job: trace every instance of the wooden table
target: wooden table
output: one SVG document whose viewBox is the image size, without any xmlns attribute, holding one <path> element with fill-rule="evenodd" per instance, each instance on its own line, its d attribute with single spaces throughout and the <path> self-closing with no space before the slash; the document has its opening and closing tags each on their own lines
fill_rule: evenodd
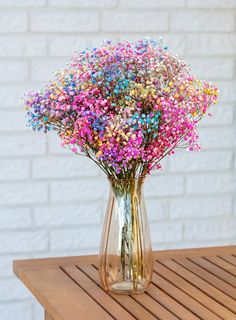
<svg viewBox="0 0 236 320">
<path fill-rule="evenodd" d="M 147 292 L 139 295 L 127 296 L 108 294 L 101 288 L 97 268 L 97 256 L 88 256 L 42 259 L 14 261 L 14 272 L 38 300 L 45 309 L 45 319 L 50 320 L 110 320 L 114 319 L 121 320 L 152 320 L 156 319 L 163 320 L 195 320 L 199 319 L 210 320 L 236 320 L 236 246 L 229 247 L 219 247 L 155 252 L 154 272 L 152 282 Z"/>
</svg>

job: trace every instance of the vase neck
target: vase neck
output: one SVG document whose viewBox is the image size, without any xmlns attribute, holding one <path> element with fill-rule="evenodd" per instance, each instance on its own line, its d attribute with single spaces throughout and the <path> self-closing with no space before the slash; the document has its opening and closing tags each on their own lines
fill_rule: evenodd
<svg viewBox="0 0 236 320">
<path fill-rule="evenodd" d="M 141 195 L 143 187 L 144 179 L 143 177 L 139 177 L 141 178 L 133 179 L 120 179 L 108 178 L 109 180 L 110 185 L 113 191 L 116 195 L 120 195 L 120 196 L 128 193 L 129 194 L 136 194 Z"/>
</svg>

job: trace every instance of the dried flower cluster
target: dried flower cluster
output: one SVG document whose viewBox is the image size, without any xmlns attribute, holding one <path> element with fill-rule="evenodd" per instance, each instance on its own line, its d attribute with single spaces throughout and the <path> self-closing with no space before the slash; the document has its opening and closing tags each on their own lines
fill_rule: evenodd
<svg viewBox="0 0 236 320">
<path fill-rule="evenodd" d="M 64 146 L 69 146 L 74 153 L 82 153 L 95 161 L 108 176 L 115 178 L 133 178 L 146 175 L 154 169 L 160 168 L 160 160 L 167 155 L 172 153 L 176 147 L 183 146 L 191 150 L 199 149 L 198 138 L 196 127 L 197 123 L 207 112 L 209 106 L 217 100 L 218 90 L 214 84 L 199 80 L 191 74 L 189 68 L 183 60 L 163 46 L 161 41 L 145 39 L 133 42 L 126 41 L 114 45 L 107 40 L 100 47 L 74 54 L 69 65 L 63 70 L 56 73 L 56 81 L 47 84 L 45 88 L 38 92 L 29 92 L 25 98 L 25 104 L 29 122 L 33 129 L 48 131 L 56 130 Z"/>
</svg>

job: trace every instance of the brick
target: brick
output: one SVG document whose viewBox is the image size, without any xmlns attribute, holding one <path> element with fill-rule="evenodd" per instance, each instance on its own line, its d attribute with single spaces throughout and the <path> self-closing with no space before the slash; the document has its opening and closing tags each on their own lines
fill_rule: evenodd
<svg viewBox="0 0 236 320">
<path fill-rule="evenodd" d="M 37 37 L 16 37 L 10 36 L 12 37 L 0 37 L 0 47 L 1 45 L 0 57 L 32 57 L 45 56 L 47 51 L 46 44 L 46 39 Z"/>
<path fill-rule="evenodd" d="M 22 231 L 0 232 L 0 249 L 1 253 L 17 253 L 42 251 L 47 249 L 48 245 L 48 236 L 46 230 L 40 231 L 25 231 L 27 230 Z"/>
<path fill-rule="evenodd" d="M 159 199 L 151 199 L 147 198 L 145 200 L 147 211 L 148 219 L 151 221 L 157 221 L 161 220 L 169 218 L 168 217 L 168 205 L 167 201 Z"/>
<path fill-rule="evenodd" d="M 203 149 L 222 148 L 220 149 L 226 148 L 230 148 L 235 145 L 235 131 L 234 127 L 233 127 L 227 126 L 229 127 L 203 128 L 199 128 L 198 133 L 199 131 L 200 142 L 203 148 Z"/>
<path fill-rule="evenodd" d="M 183 227 L 181 222 L 158 222 L 157 224 L 153 223 L 150 225 L 152 242 L 158 244 L 172 242 L 181 241 L 183 237 Z"/>
<path fill-rule="evenodd" d="M 65 12 L 63 13 L 57 12 L 59 13 L 32 13 L 31 18 L 31 30 L 35 32 L 94 32 L 99 31 L 99 18 L 98 13 L 81 13 L 83 12 L 69 13 Z"/>
<path fill-rule="evenodd" d="M 192 197 L 177 199 L 170 199 L 170 218 L 177 219 L 190 219 L 195 218 L 195 219 L 212 217 L 229 216 L 232 210 L 232 202 L 229 196 L 220 197 L 216 198 L 217 197 L 207 196 L 209 197 L 204 197 L 190 198 Z"/>
<path fill-rule="evenodd" d="M 0 159 L 0 180 L 3 181 L 27 179 L 29 178 L 30 168 L 29 161 L 26 159 Z"/>
<path fill-rule="evenodd" d="M 71 56 L 74 50 L 81 51 L 82 51 L 86 48 L 93 48 L 100 45 L 101 43 L 104 39 L 104 35 L 98 35 L 94 36 L 76 36 L 78 37 L 72 36 L 54 36 L 49 42 L 49 52 L 50 56 L 60 57 L 63 56 Z M 116 36 L 110 35 L 107 37 L 115 42 L 116 42 L 117 38 Z"/>
<path fill-rule="evenodd" d="M 78 7 L 85 8 L 111 8 L 116 6 L 117 4 L 117 0 L 95 0 L 97 1 L 91 0 L 85 0 L 87 1 L 81 0 L 50 0 L 48 4 L 54 7 L 64 7 L 69 8 L 67 7 L 80 8 Z"/>
<path fill-rule="evenodd" d="M 68 249 L 71 250 L 91 248 L 98 248 L 100 244 L 101 230 L 103 228 L 95 227 L 85 227 L 87 228 L 82 228 L 57 230 L 53 230 L 51 231 L 50 242 L 50 249 L 55 250 L 64 250 Z"/>
<path fill-rule="evenodd" d="M 48 151 L 50 155 L 71 155 L 72 151 L 67 148 L 61 146 L 61 141 L 60 139 L 55 132 L 52 132 L 47 136 L 48 140 Z"/>
<path fill-rule="evenodd" d="M 210 247 L 219 246 L 230 245 L 231 241 L 231 240 L 228 239 L 224 240 L 220 239 L 222 240 L 208 240 L 202 241 L 198 240 L 194 241 L 182 241 L 174 243 L 169 243 L 164 245 L 166 246 L 161 246 L 161 250 L 165 250 L 182 249 L 196 248 L 205 247 Z M 157 250 L 159 250 L 159 246 L 157 244 L 156 249 Z"/>
<path fill-rule="evenodd" d="M 195 240 L 193 241 L 200 240 L 213 240 L 228 239 L 235 236 L 236 222 L 236 220 L 231 218 L 226 219 L 224 218 L 214 219 L 195 220 L 191 221 L 185 223 L 185 229 L 184 238 L 187 240 Z"/>
<path fill-rule="evenodd" d="M 26 258 L 25 254 L 14 253 L 12 254 L 5 254 L 3 255 L 1 251 L 0 266 L 0 280 L 1 282 L 1 278 L 12 277 L 13 277 L 13 273 L 12 264 L 13 260 L 21 259 L 25 259 Z M 29 258 L 29 256 L 27 253 L 27 258 Z M 1 309 L 1 305 L 0 303 L 0 307 Z M 1 316 L 1 311 L 0 314 Z"/>
<path fill-rule="evenodd" d="M 0 111 L 0 132 L 9 132 L 24 131 L 28 131 L 28 129 L 26 125 L 26 114 L 24 110 L 9 110 L 11 111 L 3 110 L 5 111 Z"/>
<path fill-rule="evenodd" d="M 58 60 L 52 59 L 54 60 L 33 60 L 31 63 L 31 79 L 34 81 L 48 81 L 54 79 L 54 72 L 57 70 L 61 69 L 66 66 L 65 65 L 67 61 L 65 60 Z"/>
<path fill-rule="evenodd" d="M 199 122 L 199 126 L 201 126 L 227 125 L 232 124 L 234 119 L 233 115 L 234 113 L 234 107 L 233 105 L 229 103 L 225 103 L 219 102 L 219 104 L 212 106 L 209 110 L 212 115 L 211 117 L 207 116 L 206 116 Z"/>
<path fill-rule="evenodd" d="M 175 31 L 205 31 L 203 32 L 212 31 L 216 32 L 218 31 L 222 32 L 223 31 L 232 31 L 234 28 L 234 17 L 233 13 L 227 12 L 199 11 L 187 12 L 176 12 L 172 13 L 171 22 L 171 29 Z"/>
<path fill-rule="evenodd" d="M 72 155 L 68 157 L 52 157 L 35 159 L 33 162 L 33 178 L 39 179 L 46 178 L 54 179 L 61 178 L 66 178 L 96 176 L 100 173 L 100 170 L 96 164 L 89 159 L 85 157 L 76 155 Z"/>
<path fill-rule="evenodd" d="M 26 288 L 26 287 L 22 285 L 22 284 L 18 279 L 14 278 L 10 278 L 8 279 L 1 279 L 0 296 L 0 301 L 7 301 L 19 299 L 25 299 L 30 298 L 30 293 Z"/>
<path fill-rule="evenodd" d="M 22 108 L 22 101 L 21 99 L 26 91 L 29 89 L 29 85 L 22 85 L 22 83 L 20 83 L 17 85 L 11 85 L 9 82 L 7 85 L 3 85 L 3 83 L 0 88 L 0 109 L 3 108 L 15 108 L 19 107 Z"/>
<path fill-rule="evenodd" d="M 216 56 L 235 55 L 236 53 L 236 35 L 232 34 L 204 34 L 200 35 L 195 35 L 187 36 L 187 54 L 190 56 L 212 56 L 212 57 Z"/>
<path fill-rule="evenodd" d="M 31 132 L 28 136 L 28 134 L 24 134 L 4 135 L 2 134 L 0 142 L 0 156 L 4 157 L 19 156 L 21 156 L 42 155 L 46 153 L 46 137 L 35 132 L 35 133 Z"/>
<path fill-rule="evenodd" d="M 159 9 L 165 8 L 169 8 L 167 9 L 178 7 L 183 7 L 185 4 L 185 0 L 174 0 L 176 1 L 168 0 L 150 0 L 145 2 L 141 0 L 120 0 L 120 6 L 126 8 L 161 8 Z"/>
<path fill-rule="evenodd" d="M 207 79 L 205 80 L 226 79 L 232 79 L 234 75 L 234 62 L 232 59 L 220 58 L 219 59 L 213 58 L 209 59 L 203 58 L 201 59 L 188 59 L 188 61 L 187 61 L 191 68 L 192 72 L 198 76 L 200 78 Z"/>
<path fill-rule="evenodd" d="M 27 14 L 23 12 L 14 12 L 16 13 L 11 12 L 7 12 L 5 13 L 1 12 L 0 15 L 0 33 L 4 33 L 21 32 L 26 32 L 28 27 L 27 18 Z"/>
<path fill-rule="evenodd" d="M 211 9 L 215 8 L 220 9 L 234 8 L 236 7 L 236 3 L 235 0 L 206 0 L 202 1 L 196 0 L 188 0 L 188 6 L 191 8 L 207 8 Z"/>
<path fill-rule="evenodd" d="M 144 13 L 137 12 L 133 13 L 112 13 L 104 13 L 102 17 L 102 31 L 117 32 L 141 32 L 139 31 L 145 32 L 156 31 L 154 32 L 167 31 L 168 29 L 168 17 L 167 13 L 154 13 L 150 12 Z"/>
<path fill-rule="evenodd" d="M 40 7 L 45 5 L 46 1 L 47 0 L 7 0 L 9 1 L 4 0 L 0 0 L 0 7 L 17 7 L 21 8 L 34 7 Z"/>
<path fill-rule="evenodd" d="M 224 151 L 226 152 L 218 151 L 213 151 L 209 152 L 180 152 L 170 157 L 169 168 L 170 172 L 197 172 L 201 171 L 230 170 L 232 163 L 233 155 L 232 151 Z"/>
<path fill-rule="evenodd" d="M 0 63 L 0 82 L 6 82 L 23 81 L 28 80 L 29 71 L 28 68 L 28 63 L 25 61 L 4 60 L 3 60 L 1 60 Z"/>
<path fill-rule="evenodd" d="M 107 190 L 108 192 L 108 184 L 105 180 L 98 179 L 94 180 L 88 179 L 84 180 L 81 179 L 77 181 L 51 182 L 51 200 L 60 202 L 63 201 L 72 201 L 89 200 L 93 201 L 94 200 L 107 199 L 108 195 Z"/>
<path fill-rule="evenodd" d="M 20 182 L 18 183 L 11 184 L 7 183 L 4 183 L 0 185 L 0 205 L 4 205 L 8 204 L 11 205 L 18 204 L 16 205 L 23 204 L 42 203 L 46 201 L 47 199 L 47 184 L 42 182 L 34 183 L 29 182 L 25 182 L 25 183 Z"/>
<path fill-rule="evenodd" d="M 168 49 L 175 52 L 179 55 L 185 55 L 186 45 L 185 36 L 173 34 L 166 34 L 163 39 L 163 43 L 168 46 Z"/>
<path fill-rule="evenodd" d="M 45 316 L 45 311 L 43 307 L 41 306 L 39 302 L 35 302 L 34 305 L 34 312 L 33 310 L 34 315 L 33 319 L 36 320 L 42 320 Z"/>
<path fill-rule="evenodd" d="M 52 249 L 34 254 L 34 258 L 43 258 L 58 257 L 63 257 L 83 255 L 97 255 L 98 253 L 98 247 L 96 248 L 80 248 L 78 252 L 78 248 L 74 249 L 72 249 L 68 248 L 63 250 L 59 249 L 52 250 Z M 56 228 L 54 230 L 62 230 L 58 228 L 56 229 Z"/>
<path fill-rule="evenodd" d="M 218 174 L 200 174 L 192 176 L 187 176 L 186 179 L 186 190 L 187 194 L 197 195 L 200 194 L 202 195 L 207 194 L 225 194 L 233 192 L 235 192 L 236 188 L 235 187 L 235 177 L 230 173 L 225 174 L 221 174 L 217 173 Z"/>
<path fill-rule="evenodd" d="M 160 176 L 156 175 L 158 176 L 153 176 L 148 179 L 147 180 L 145 184 L 145 193 L 146 197 L 151 197 L 170 196 L 181 195 L 183 192 L 183 179 L 182 177 L 170 176 Z"/>
<path fill-rule="evenodd" d="M 34 220 L 35 226 L 40 227 L 51 226 L 49 227 L 60 226 L 66 226 L 87 225 L 98 224 L 101 222 L 102 208 L 98 201 L 91 203 L 82 203 L 75 205 L 58 206 L 44 207 L 39 207 L 35 208 L 34 213 Z"/>
<path fill-rule="evenodd" d="M 0 305 L 0 312 L 2 320 L 6 319 L 9 320 L 15 320 L 17 314 L 17 320 L 32 320 L 33 318 L 33 310 L 31 305 L 29 301 L 18 301 L 20 302 L 2 303 Z"/>
<path fill-rule="evenodd" d="M 5 209 L 0 209 L 0 230 L 11 229 L 15 229 L 28 228 L 32 226 L 32 224 L 31 213 L 29 208 L 3 208 Z"/>
<path fill-rule="evenodd" d="M 235 89 L 236 85 L 236 81 L 219 82 L 218 80 L 217 84 L 220 90 L 219 101 L 219 103 L 226 102 L 235 102 L 236 98 L 236 93 Z"/>
<path fill-rule="evenodd" d="M 1 256 L 0 263 L 0 269 L 1 275 L 0 279 L 6 277 L 14 276 L 13 275 L 12 268 L 12 261 L 14 260 L 14 256 L 10 255 L 12 256 Z M 0 305 L 1 307 L 1 303 Z"/>
</svg>

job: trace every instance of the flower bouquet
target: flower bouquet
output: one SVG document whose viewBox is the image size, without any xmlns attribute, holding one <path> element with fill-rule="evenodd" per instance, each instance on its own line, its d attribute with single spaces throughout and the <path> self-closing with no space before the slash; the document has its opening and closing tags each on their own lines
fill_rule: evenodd
<svg viewBox="0 0 236 320">
<path fill-rule="evenodd" d="M 101 280 L 105 289 L 120 293 L 136 293 L 144 291 L 150 282 L 152 274 L 152 256 L 151 243 L 142 192 L 143 180 L 154 170 L 160 169 L 160 162 L 164 157 L 173 153 L 176 147 L 184 147 L 190 151 L 199 149 L 196 125 L 208 111 L 209 106 L 217 101 L 218 90 L 214 84 L 199 80 L 191 74 L 189 68 L 183 60 L 163 46 L 162 41 L 144 39 L 134 42 L 125 41 L 114 45 L 109 41 L 104 41 L 100 47 L 74 54 L 66 69 L 56 72 L 56 80 L 47 84 L 41 91 L 28 93 L 24 99 L 29 123 L 33 130 L 56 131 L 60 138 L 63 146 L 67 146 L 76 154 L 85 155 L 97 164 L 107 176 L 111 187 L 110 198 L 103 233 L 99 258 L 99 268 Z"/>
</svg>

